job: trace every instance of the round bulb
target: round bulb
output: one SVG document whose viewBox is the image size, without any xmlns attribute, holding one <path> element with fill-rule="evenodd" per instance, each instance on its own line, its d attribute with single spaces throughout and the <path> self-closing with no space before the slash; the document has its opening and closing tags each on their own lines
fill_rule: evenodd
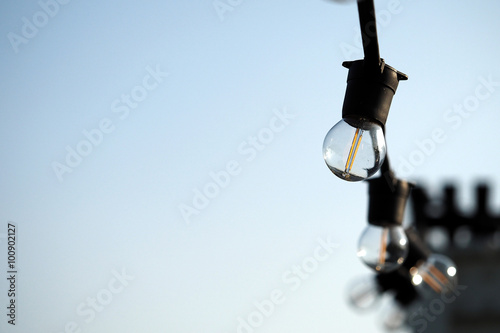
<svg viewBox="0 0 500 333">
<path fill-rule="evenodd" d="M 433 297 L 437 294 L 445 294 L 453 292 L 457 285 L 457 270 L 453 261 L 444 255 L 433 254 L 428 257 L 426 261 L 417 266 L 410 269 L 410 273 L 412 277 L 412 283 L 421 295 L 425 297 Z"/>
<path fill-rule="evenodd" d="M 382 291 L 377 281 L 374 276 L 363 277 L 363 278 L 356 281 L 350 286 L 348 295 L 349 303 L 359 310 L 365 310 L 372 309 L 380 300 L 382 295 Z"/>
<path fill-rule="evenodd" d="M 326 163 L 329 168 L 336 176 L 347 181 L 361 181 L 375 174 L 380 168 L 386 156 L 386 146 L 383 131 L 381 126 L 373 122 L 365 120 L 358 121 L 355 126 L 351 125 L 343 119 L 334 126 L 329 131 L 326 136 L 323 145 L 323 156 Z"/>
<path fill-rule="evenodd" d="M 383 227 L 379 226 L 369 225 L 363 232 L 359 241 L 358 250 L 357 254 L 366 265 L 379 272 L 389 272 L 394 270 L 401 266 L 405 259 L 408 253 L 408 240 L 403 228 L 399 226 Z"/>
<path fill-rule="evenodd" d="M 393 303 L 385 312 L 384 316 L 383 321 L 384 326 L 387 331 L 398 331 L 405 326 L 408 315 L 406 310 L 402 306 L 397 303 Z"/>
</svg>

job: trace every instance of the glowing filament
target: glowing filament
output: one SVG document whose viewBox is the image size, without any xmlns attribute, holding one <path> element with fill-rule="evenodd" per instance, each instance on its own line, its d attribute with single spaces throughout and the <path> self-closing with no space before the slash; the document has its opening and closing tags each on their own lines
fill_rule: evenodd
<svg viewBox="0 0 500 333">
<path fill-rule="evenodd" d="M 383 265 L 385 263 L 387 247 L 387 239 L 389 230 L 386 228 L 384 228 L 382 232 L 381 241 L 381 245 L 379 255 L 379 265 Z"/>
<path fill-rule="evenodd" d="M 347 161 L 346 162 L 345 169 L 345 173 L 349 174 L 351 169 L 359 147 L 360 145 L 361 140 L 363 132 L 364 131 L 356 127 L 356 130 L 351 146 Z"/>
<path fill-rule="evenodd" d="M 442 289 L 442 288 L 438 282 L 429 274 L 425 273 L 427 272 L 423 272 L 420 274 L 425 283 L 427 283 L 436 293 L 440 293 Z"/>
<path fill-rule="evenodd" d="M 448 283 L 448 279 L 435 267 L 436 266 L 430 265 L 429 269 L 432 275 L 440 281 L 442 285 L 446 285 Z"/>
<path fill-rule="evenodd" d="M 449 280 L 437 269 L 437 268 L 430 264 L 429 269 L 430 274 L 423 272 L 420 274 L 422 278 L 436 293 L 440 293 L 443 289 L 443 287 L 449 288 L 448 287 Z"/>
</svg>

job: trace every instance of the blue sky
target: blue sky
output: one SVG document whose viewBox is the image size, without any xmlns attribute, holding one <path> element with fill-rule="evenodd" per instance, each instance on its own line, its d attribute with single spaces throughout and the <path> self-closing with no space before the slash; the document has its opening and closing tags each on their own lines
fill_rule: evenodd
<svg viewBox="0 0 500 333">
<path fill-rule="evenodd" d="M 272 298 L 277 303 L 254 332 L 378 332 L 380 313 L 358 314 L 344 300 L 348 284 L 356 278 L 370 273 L 355 256 L 357 240 L 366 223 L 367 189 L 364 183 L 345 183 L 330 173 L 322 158 L 322 141 L 327 132 L 340 118 L 347 73 L 341 61 L 361 59 L 356 6 L 332 1 L 221 1 L 227 10 L 219 14 L 211 1 L 89 2 L 45 0 L 1 3 L 0 15 L 1 92 L 0 109 L 0 234 L 6 233 L 8 220 L 16 224 L 18 232 L 18 315 L 16 328 L 1 320 L 0 330 L 8 332 L 139 332 L 237 332 L 239 325 Z M 500 100 L 500 48 L 496 42 L 500 24 L 497 17 L 500 4 L 494 1 L 473 2 L 392 0 L 374 2 L 379 16 L 380 53 L 387 63 L 410 76 L 396 91 L 387 125 L 387 141 L 390 159 L 398 175 L 430 186 L 436 192 L 445 181 L 455 181 L 460 187 L 460 199 L 467 208 L 476 180 L 485 180 L 498 187 L 497 123 Z M 8 303 L 6 281 L 0 283 L 2 304 Z M 67 154 L 72 150 L 80 154 L 69 167 Z M 310 273 L 294 273 L 294 265 L 310 269 Z M 320 247 L 326 241 L 337 247 Z"/>
</svg>

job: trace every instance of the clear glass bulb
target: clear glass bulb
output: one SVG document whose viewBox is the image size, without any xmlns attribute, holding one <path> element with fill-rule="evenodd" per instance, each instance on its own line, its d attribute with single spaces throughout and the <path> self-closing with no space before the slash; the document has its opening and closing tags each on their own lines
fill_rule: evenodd
<svg viewBox="0 0 500 333">
<path fill-rule="evenodd" d="M 428 257 L 426 261 L 410 269 L 410 273 L 412 277 L 412 283 L 421 295 L 428 298 L 433 297 L 437 294 L 447 294 L 453 292 L 457 285 L 457 279 L 456 275 L 457 271 L 456 266 L 452 260 L 444 255 L 437 254 L 433 254 Z"/>
<path fill-rule="evenodd" d="M 408 315 L 406 310 L 402 306 L 397 303 L 393 303 L 384 311 L 383 320 L 383 325 L 386 330 L 391 332 L 398 331 L 405 326 Z"/>
<path fill-rule="evenodd" d="M 365 120 L 359 120 L 355 122 L 349 119 L 349 123 L 343 119 L 330 129 L 325 138 L 323 145 L 323 156 L 326 163 L 329 168 L 336 176 L 347 181 L 361 181 L 375 174 L 380 168 L 386 156 L 386 145 L 382 127 L 376 123 Z"/>
<path fill-rule="evenodd" d="M 375 277 L 375 276 L 364 276 L 363 279 L 359 279 L 353 283 L 349 288 L 348 299 L 350 304 L 354 306 L 357 310 L 365 310 L 372 309 L 380 300 L 382 295 L 382 291 Z"/>
<path fill-rule="evenodd" d="M 404 230 L 401 226 L 384 227 L 371 225 L 368 225 L 362 234 L 359 241 L 357 254 L 366 265 L 379 272 L 389 272 L 398 268 L 405 260 L 408 253 L 408 240 Z"/>
</svg>

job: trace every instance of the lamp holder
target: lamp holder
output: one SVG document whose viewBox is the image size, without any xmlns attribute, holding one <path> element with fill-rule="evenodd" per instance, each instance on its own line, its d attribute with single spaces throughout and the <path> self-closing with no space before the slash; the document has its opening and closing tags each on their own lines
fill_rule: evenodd
<svg viewBox="0 0 500 333">
<path fill-rule="evenodd" d="M 405 230 L 408 239 L 409 245 L 409 251 L 407 257 L 403 263 L 403 267 L 408 271 L 413 267 L 419 265 L 419 263 L 424 262 L 431 254 L 430 250 L 420 236 L 418 231 L 414 227 L 410 227 Z"/>
<path fill-rule="evenodd" d="M 377 122 L 384 127 L 388 116 L 390 106 L 400 80 L 408 80 L 407 75 L 398 71 L 385 63 L 382 58 L 378 66 L 365 60 L 347 61 L 341 65 L 349 69 L 347 80 L 347 87 L 343 105 L 342 114 L 343 119 L 354 127 L 359 121 L 364 119 Z"/>
<path fill-rule="evenodd" d="M 368 222 L 372 225 L 386 227 L 402 225 L 406 203 L 413 185 L 406 181 L 389 176 L 390 177 L 381 177 L 368 180 L 369 190 L 369 199 Z"/>
<path fill-rule="evenodd" d="M 381 291 L 384 292 L 390 291 L 394 292 L 396 301 L 403 306 L 406 306 L 410 304 L 416 299 L 418 298 L 418 295 L 408 276 L 407 270 L 401 268 L 392 272 L 384 273 L 380 273 L 375 276 L 375 278 Z"/>
</svg>

